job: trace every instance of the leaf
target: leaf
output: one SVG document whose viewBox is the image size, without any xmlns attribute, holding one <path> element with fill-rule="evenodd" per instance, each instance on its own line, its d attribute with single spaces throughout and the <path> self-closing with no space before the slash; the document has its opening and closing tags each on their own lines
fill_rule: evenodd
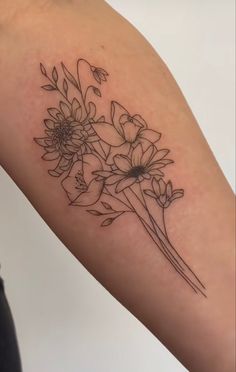
<svg viewBox="0 0 236 372">
<path fill-rule="evenodd" d="M 93 90 L 94 94 L 100 97 L 101 97 L 101 92 L 98 88 L 94 87 L 93 86 Z"/>
<path fill-rule="evenodd" d="M 102 213 L 96 210 L 87 210 L 87 212 L 89 212 L 91 214 L 95 216 L 99 216 L 103 214 Z"/>
<path fill-rule="evenodd" d="M 115 219 L 116 218 L 107 218 L 109 219 L 105 219 L 101 224 L 102 227 L 111 225 L 112 223 Z"/>
<path fill-rule="evenodd" d="M 101 202 L 105 209 L 109 210 L 113 210 L 111 206 L 109 206 L 111 205 L 107 203 L 102 201 L 103 202 Z"/>
<path fill-rule="evenodd" d="M 57 89 L 53 86 L 49 84 L 50 85 L 45 85 L 40 87 L 44 89 L 46 89 L 44 90 L 51 91 L 55 90 Z"/>
<path fill-rule="evenodd" d="M 52 73 L 52 77 L 55 83 L 56 82 L 58 81 L 58 75 L 56 67 L 54 66 Z"/>
<path fill-rule="evenodd" d="M 68 84 L 65 78 L 63 81 L 63 88 L 64 92 L 66 95 L 67 97 L 68 88 Z"/>
<path fill-rule="evenodd" d="M 41 73 L 45 76 L 47 76 L 46 70 L 42 63 L 40 63 L 40 67 Z"/>
<path fill-rule="evenodd" d="M 69 81 L 76 87 L 78 88 L 78 84 L 74 77 L 65 66 L 62 62 L 61 64 L 62 68 L 65 75 L 68 80 Z"/>
</svg>

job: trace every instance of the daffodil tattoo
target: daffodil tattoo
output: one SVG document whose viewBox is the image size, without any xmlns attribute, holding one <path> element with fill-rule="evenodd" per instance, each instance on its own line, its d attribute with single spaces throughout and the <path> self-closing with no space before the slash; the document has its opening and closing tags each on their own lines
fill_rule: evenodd
<svg viewBox="0 0 236 372">
<path fill-rule="evenodd" d="M 92 215 L 100 219 L 101 227 L 109 226 L 122 216 L 128 213 L 134 214 L 156 248 L 161 252 L 176 271 L 193 291 L 206 297 L 206 288 L 194 272 L 177 251 L 168 237 L 165 219 L 165 212 L 175 200 L 184 197 L 184 189 L 174 189 L 171 180 L 165 181 L 164 169 L 174 161 L 169 158 L 169 150 L 160 148 L 159 143 L 161 134 L 149 128 L 146 122 L 140 114 L 132 114 L 118 102 L 112 100 L 108 116 L 98 109 L 101 98 L 101 84 L 107 81 L 108 74 L 103 68 L 94 66 L 84 59 L 78 59 L 76 67 L 76 73 L 72 74 L 62 62 L 59 70 L 55 66 L 49 73 L 41 62 L 40 70 L 47 83 L 41 87 L 46 91 L 55 93 L 58 98 L 57 107 L 51 107 L 46 110 L 48 114 L 44 121 L 45 129 L 45 135 L 41 138 L 34 138 L 35 142 L 44 148 L 43 160 L 50 161 L 53 166 L 47 171 L 51 176 L 58 178 L 67 198 L 70 206 L 84 207 Z"/>
</svg>

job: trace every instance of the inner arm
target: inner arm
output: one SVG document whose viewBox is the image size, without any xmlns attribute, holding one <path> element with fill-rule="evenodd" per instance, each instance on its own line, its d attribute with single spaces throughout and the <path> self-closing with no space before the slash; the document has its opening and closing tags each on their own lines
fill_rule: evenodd
<svg viewBox="0 0 236 372">
<path fill-rule="evenodd" d="M 183 96 L 165 64 L 142 36 L 126 21 L 102 1 L 60 2 L 38 2 L 34 4 L 24 1 L 11 12 L 6 10 L 1 20 L 2 35 L 0 41 L 1 65 L 0 160 L 2 165 L 22 190 L 45 221 L 82 264 L 125 306 L 167 346 L 187 368 L 193 371 L 233 371 L 233 307 L 234 291 L 233 236 L 234 228 L 233 209 L 234 197 L 213 156 Z"/>
</svg>

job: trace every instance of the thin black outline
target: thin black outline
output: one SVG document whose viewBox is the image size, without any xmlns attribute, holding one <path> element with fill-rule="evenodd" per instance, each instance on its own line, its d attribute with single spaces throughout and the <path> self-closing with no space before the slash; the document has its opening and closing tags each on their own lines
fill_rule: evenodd
<svg viewBox="0 0 236 372">
<path fill-rule="evenodd" d="M 127 213 L 134 213 L 152 241 L 186 283 L 196 293 L 206 297 L 206 287 L 174 247 L 168 237 L 165 219 L 165 212 L 174 200 L 184 196 L 184 189 L 174 189 L 171 181 L 165 182 L 163 169 L 174 161 L 166 157 L 169 153 L 169 149 L 160 149 L 157 144 L 161 136 L 159 132 L 149 129 L 146 122 L 139 114 L 131 115 L 122 105 L 115 101 L 111 101 L 110 112 L 110 117 L 107 121 L 104 115 L 97 115 L 96 99 L 102 98 L 100 86 L 107 81 L 108 73 L 102 68 L 92 65 L 82 58 L 77 61 L 75 76 L 61 61 L 62 80 L 59 79 L 58 69 L 54 66 L 49 75 L 41 62 L 40 69 L 43 76 L 48 80 L 48 84 L 41 86 L 45 91 L 58 93 L 60 99 L 57 107 L 47 109 L 49 117 L 44 120 L 45 127 L 45 138 L 34 138 L 35 142 L 44 148 L 45 152 L 42 156 L 43 160 L 57 161 L 56 166 L 48 171 L 51 176 L 60 178 L 61 185 L 68 197 L 70 206 L 88 207 L 87 212 L 102 219 L 101 226 L 105 227 L 110 225 L 120 217 Z M 150 202 L 160 212 L 159 217 L 151 211 Z M 87 73 L 86 80 L 87 86 L 81 77 L 81 67 L 83 67 L 83 73 Z M 112 206 L 112 202 L 118 202 L 120 207 Z M 109 202 L 102 200 L 106 197 L 110 198 Z"/>
</svg>

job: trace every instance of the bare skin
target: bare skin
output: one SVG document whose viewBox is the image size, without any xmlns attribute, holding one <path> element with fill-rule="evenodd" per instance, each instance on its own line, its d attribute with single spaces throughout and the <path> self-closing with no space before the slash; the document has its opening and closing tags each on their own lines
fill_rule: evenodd
<svg viewBox="0 0 236 372">
<path fill-rule="evenodd" d="M 0 1 L 0 67 L 1 87 L 0 100 L 1 104 L 0 121 L 0 163 L 26 195 L 45 221 L 82 264 L 125 306 L 166 345 L 171 352 L 191 371 L 217 371 L 234 372 L 234 360 L 234 196 L 215 160 L 184 98 L 170 73 L 158 55 L 134 28 L 102 1 L 17 2 L 13 5 Z M 78 58 L 84 58 L 96 66 L 102 67 L 110 73 L 108 82 L 102 85 L 102 100 L 99 107 L 108 114 L 110 101 L 115 100 L 121 103 L 133 114 L 141 114 L 149 128 L 162 133 L 161 147 L 171 149 L 171 155 L 175 162 L 166 172 L 166 176 L 172 179 L 174 184 L 185 190 L 184 198 L 173 205 L 165 218 L 169 236 L 179 251 L 205 284 L 207 298 L 193 292 L 156 248 L 134 215 L 127 214 L 105 229 L 84 209 L 70 207 L 63 191 L 56 180 L 47 174 L 48 164 L 40 159 L 43 150 L 34 143 L 33 138 L 42 136 L 46 108 L 55 106 L 58 101 L 57 93 L 47 94 L 39 87 L 46 84 L 39 69 L 40 61 L 50 69 L 62 61 L 73 72 Z"/>
</svg>

